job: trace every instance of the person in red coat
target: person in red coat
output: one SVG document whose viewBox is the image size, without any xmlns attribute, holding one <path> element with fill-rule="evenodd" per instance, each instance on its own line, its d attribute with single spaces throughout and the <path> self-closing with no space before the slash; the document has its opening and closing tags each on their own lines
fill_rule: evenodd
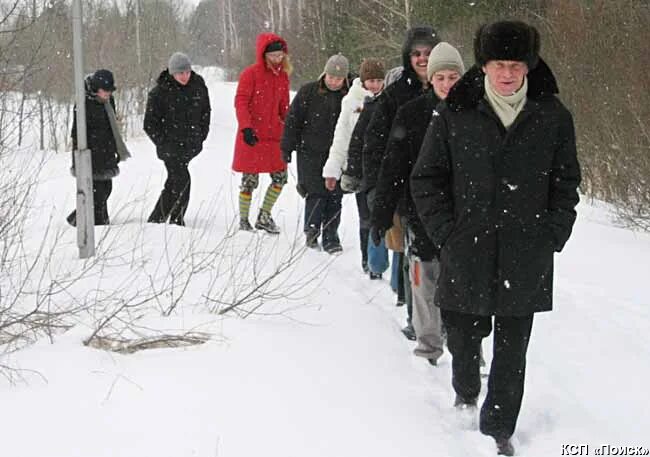
<svg viewBox="0 0 650 457">
<path fill-rule="evenodd" d="M 267 190 L 255 224 L 255 229 L 260 229 L 272 234 L 281 232 L 271 217 L 271 210 L 287 180 L 287 168 L 281 157 L 280 142 L 289 105 L 289 75 L 291 71 L 291 65 L 288 58 L 288 48 L 285 40 L 273 33 L 262 33 L 256 39 L 256 63 L 244 69 L 240 76 L 235 99 L 235 104 L 238 126 L 232 170 L 243 173 L 239 196 L 240 230 L 253 231 L 248 218 L 253 191 L 259 186 L 259 173 L 269 173 L 272 181 Z"/>
</svg>

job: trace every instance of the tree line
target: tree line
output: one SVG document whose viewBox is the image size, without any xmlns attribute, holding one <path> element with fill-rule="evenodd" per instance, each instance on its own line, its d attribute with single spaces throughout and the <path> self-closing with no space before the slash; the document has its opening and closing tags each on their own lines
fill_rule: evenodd
<svg viewBox="0 0 650 457">
<path fill-rule="evenodd" d="M 203 0 L 192 9 L 181 0 L 83 0 L 85 63 L 87 70 L 108 67 L 116 74 L 118 86 L 117 101 L 122 116 L 142 114 L 147 91 L 173 51 L 186 51 L 197 64 L 222 66 L 228 78 L 235 81 L 241 69 L 253 62 L 255 37 L 262 31 L 275 31 L 288 41 L 294 69 L 292 88 L 317 77 L 329 55 L 343 51 L 355 69 L 364 57 L 382 57 L 388 66 L 400 64 L 400 50 L 405 30 L 413 25 L 431 24 L 444 39 L 458 48 L 469 66 L 473 63 L 473 34 L 479 24 L 499 18 L 517 18 L 537 26 L 542 37 L 542 55 L 557 75 L 561 96 L 575 116 L 580 160 L 584 177 L 581 191 L 586 195 L 615 205 L 622 221 L 650 230 L 650 72 L 650 53 L 646 52 L 650 36 L 650 0 L 470 0 L 454 2 L 443 0 L 359 0 L 347 2 L 336 0 Z M 70 0 L 6 0 L 0 4 L 0 140 L 21 137 L 21 123 L 4 126 L 18 114 L 40 120 L 40 147 L 64 150 L 70 144 L 45 140 L 65 129 L 66 117 L 53 112 L 63 106 L 68 112 L 73 101 Z M 3 101 L 9 92 L 22 94 L 23 107 L 13 102 L 10 107 Z"/>
</svg>

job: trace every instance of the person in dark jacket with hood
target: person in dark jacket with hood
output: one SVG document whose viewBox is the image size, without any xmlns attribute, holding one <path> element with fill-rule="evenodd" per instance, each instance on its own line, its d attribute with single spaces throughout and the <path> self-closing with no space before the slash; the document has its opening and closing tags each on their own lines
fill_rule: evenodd
<svg viewBox="0 0 650 457">
<path fill-rule="evenodd" d="M 393 123 L 387 147 L 386 156 L 382 163 L 377 181 L 375 204 L 372 213 L 373 232 L 381 236 L 392 227 L 395 211 L 400 215 L 407 240 L 406 258 L 408 262 L 413 305 L 413 324 L 418 343 L 414 351 L 415 355 L 425 358 L 434 366 L 443 352 L 442 326 L 439 309 L 432 302 L 439 273 L 438 250 L 429 239 L 419 218 L 410 194 L 409 180 L 411 171 L 417 159 L 431 116 L 438 103 L 446 98 L 451 87 L 458 81 L 465 71 L 462 59 L 457 49 L 444 41 L 435 46 L 429 57 L 427 71 L 432 90 L 406 103 L 398 110 Z"/>
<path fill-rule="evenodd" d="M 440 40 L 433 28 L 429 26 L 421 26 L 408 29 L 402 49 L 402 72 L 398 79 L 387 87 L 377 99 L 377 106 L 365 133 L 363 152 L 364 174 L 363 179 L 368 198 L 368 202 L 371 213 L 374 206 L 375 188 L 378 173 L 386 153 L 386 148 L 393 121 L 398 109 L 407 102 L 425 93 L 429 87 L 427 72 L 428 58 L 433 48 Z M 403 253 L 398 253 L 392 257 L 399 265 L 399 269 L 393 270 L 397 275 L 397 305 L 407 304 L 407 324 L 402 331 L 408 339 L 415 340 L 416 335 L 412 325 L 412 303 L 408 275 L 408 265 L 405 261 Z M 371 239 L 376 246 L 380 239 L 371 229 Z"/>
<path fill-rule="evenodd" d="M 184 218 L 189 202 L 191 180 L 188 168 L 189 162 L 200 153 L 209 131 L 211 109 L 207 87 L 202 77 L 192 70 L 189 56 L 177 51 L 170 57 L 167 69 L 162 71 L 157 80 L 156 86 L 149 92 L 144 121 L 144 130 L 156 146 L 158 158 L 164 162 L 167 172 L 167 178 L 160 196 L 147 222 L 163 223 L 168 220 L 175 225 L 185 226 Z"/>
<path fill-rule="evenodd" d="M 493 354 L 486 397 L 480 412 L 480 431 L 495 439 L 499 455 L 514 455 L 511 439 L 514 432 L 523 397 L 527 350 L 535 312 L 552 310 L 554 252 L 560 252 L 570 236 L 575 219 L 580 175 L 572 116 L 556 96 L 558 89 L 553 73 L 539 55 L 540 39 L 535 27 L 516 21 L 501 21 L 478 28 L 474 41 L 475 65 L 460 80 L 434 114 L 411 177 L 411 191 L 418 213 L 431 240 L 440 248 L 440 274 L 435 300 L 448 333 L 448 347 L 452 355 L 452 384 L 456 394 L 456 407 L 475 409 L 481 386 L 479 370 L 479 351 L 481 339 L 490 334 L 494 322 Z"/>
<path fill-rule="evenodd" d="M 323 168 L 329 156 L 329 150 L 332 143 L 335 129 L 340 114 L 342 98 L 348 93 L 348 80 L 349 64 L 347 58 L 339 53 L 329 58 L 319 79 L 302 86 L 292 101 L 286 121 L 281 143 L 281 148 L 284 162 L 289 163 L 295 150 L 298 163 L 298 190 L 305 198 L 304 230 L 306 238 L 306 245 L 311 248 L 319 248 L 318 239 L 322 233 L 322 247 L 328 254 L 342 251 L 338 234 L 338 229 L 341 217 L 342 191 L 338 182 L 333 190 L 328 190 L 322 175 Z"/>
<path fill-rule="evenodd" d="M 113 73 L 105 69 L 100 69 L 85 78 L 85 99 L 87 146 L 91 153 L 91 159 L 93 186 L 94 220 L 95 225 L 108 225 L 110 222 L 107 205 L 107 201 L 112 191 L 112 179 L 119 174 L 118 162 L 131 157 L 122 139 L 118 126 L 115 113 L 115 102 L 112 94 L 115 90 Z M 77 150 L 77 111 L 75 105 L 73 118 L 72 135 L 73 150 Z M 70 225 L 76 226 L 76 210 L 70 213 L 66 219 Z M 76 177 L 76 172 L 73 155 L 72 175 Z"/>
</svg>

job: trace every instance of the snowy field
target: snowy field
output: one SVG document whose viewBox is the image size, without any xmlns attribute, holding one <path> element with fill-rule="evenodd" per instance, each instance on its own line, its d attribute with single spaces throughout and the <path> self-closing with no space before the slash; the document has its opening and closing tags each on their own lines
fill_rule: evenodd
<svg viewBox="0 0 650 457">
<path fill-rule="evenodd" d="M 123 164 L 108 205 L 113 226 L 97 228 L 98 252 L 103 259 L 57 298 L 59 305 L 135 297 L 163 283 L 182 279 L 186 267 L 204 262 L 185 287 L 168 287 L 142 316 L 128 316 L 139 324 L 133 334 L 152 330 L 199 331 L 212 336 L 206 344 L 183 348 L 146 350 L 127 355 L 90 348 L 81 344 L 96 328 L 96 316 L 80 314 L 69 331 L 44 339 L 2 361 L 25 371 L 14 385 L 0 377 L 0 457 L 394 457 L 409 456 L 476 457 L 496 455 L 494 444 L 454 411 L 450 359 L 447 352 L 435 367 L 412 355 L 413 344 L 400 335 L 406 309 L 397 307 L 387 280 L 369 282 L 360 269 L 355 198 L 346 195 L 340 232 L 344 250 L 340 257 L 302 249 L 302 201 L 295 191 L 295 169 L 273 212 L 283 232 L 279 237 L 234 232 L 239 176 L 230 171 L 236 124 L 233 108 L 234 84 L 220 82 L 215 75 L 208 79 L 213 110 L 210 134 L 201 155 L 191 163 L 192 185 L 186 228 L 144 223 L 163 185 L 165 172 L 151 142 L 144 135 L 128 141 L 133 158 Z M 525 395 L 514 442 L 518 456 L 595 455 L 600 445 L 650 447 L 650 403 L 646 398 L 650 376 L 650 235 L 617 228 L 610 220 L 606 207 L 584 201 L 579 205 L 577 225 L 563 253 L 556 256 L 555 311 L 536 315 L 529 352 Z M 89 264 L 78 259 L 76 232 L 63 220 L 75 203 L 68 154 L 48 155 L 41 173 L 25 242 L 30 253 L 45 243 L 52 255 L 48 275 L 73 275 Z M 244 313 L 217 314 L 228 300 L 241 296 L 251 278 L 264 276 L 291 258 L 261 306 L 251 302 Z M 268 180 L 264 176 L 252 206 L 253 218 Z M 566 445 L 589 445 L 589 454 L 575 454 Z M 483 343 L 489 367 L 490 339 Z"/>
</svg>

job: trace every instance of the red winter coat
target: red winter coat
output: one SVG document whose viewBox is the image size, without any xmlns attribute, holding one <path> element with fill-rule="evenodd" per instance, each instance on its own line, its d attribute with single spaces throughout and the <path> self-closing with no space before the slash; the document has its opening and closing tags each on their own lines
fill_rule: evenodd
<svg viewBox="0 0 650 457">
<path fill-rule="evenodd" d="M 286 165 L 281 158 L 280 145 L 285 119 L 289 106 L 289 81 L 287 73 L 279 67 L 276 72 L 266 67 L 264 59 L 264 50 L 266 46 L 275 41 L 281 41 L 285 52 L 287 52 L 287 45 L 285 40 L 272 33 L 262 33 L 257 37 L 256 46 L 257 62 L 243 70 L 239 79 L 235 100 L 236 113 L 238 124 L 234 158 L 232 167 L 234 171 L 246 173 L 268 173 L 286 170 Z M 242 131 L 246 128 L 252 128 L 259 141 L 255 146 L 250 146 L 244 142 Z"/>
</svg>

